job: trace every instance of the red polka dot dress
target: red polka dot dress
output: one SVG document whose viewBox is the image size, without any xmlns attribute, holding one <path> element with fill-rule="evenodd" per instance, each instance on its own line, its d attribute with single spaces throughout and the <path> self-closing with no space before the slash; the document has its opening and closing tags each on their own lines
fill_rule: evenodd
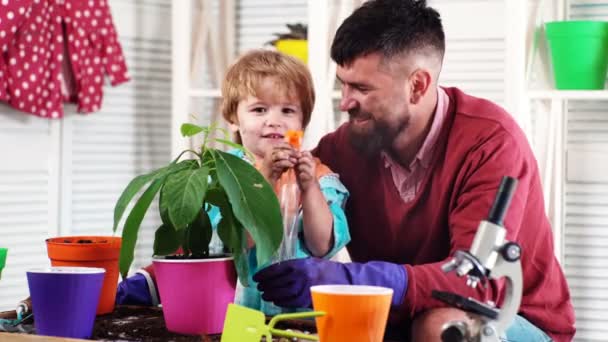
<svg viewBox="0 0 608 342">
<path fill-rule="evenodd" d="M 78 112 L 87 113 L 98 111 L 101 105 L 104 76 L 108 75 L 113 86 L 129 80 L 126 65 L 113 23 L 107 0 L 0 0 L 0 48 L 2 53 L 0 57 L 0 101 L 6 101 L 12 106 L 22 111 L 46 118 L 59 118 L 63 116 L 63 101 L 77 102 Z"/>
</svg>

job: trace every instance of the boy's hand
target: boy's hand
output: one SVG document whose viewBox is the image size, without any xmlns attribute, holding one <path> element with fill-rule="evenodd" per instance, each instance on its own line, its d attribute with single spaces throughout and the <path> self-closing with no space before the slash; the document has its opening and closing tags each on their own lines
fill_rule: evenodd
<svg viewBox="0 0 608 342">
<path fill-rule="evenodd" d="M 297 163 L 295 167 L 297 180 L 300 188 L 303 193 L 307 192 L 310 189 L 318 184 L 316 178 L 316 164 L 310 151 L 301 151 L 298 155 Z"/>
<path fill-rule="evenodd" d="M 261 167 L 260 172 L 273 186 L 276 182 L 286 170 L 295 166 L 298 161 L 298 153 L 294 150 L 292 146 L 285 142 L 281 142 L 266 154 Z"/>
</svg>

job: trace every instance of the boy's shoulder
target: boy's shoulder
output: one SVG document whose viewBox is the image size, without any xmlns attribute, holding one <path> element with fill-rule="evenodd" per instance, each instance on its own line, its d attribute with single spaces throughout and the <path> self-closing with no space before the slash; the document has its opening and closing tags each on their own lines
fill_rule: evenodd
<svg viewBox="0 0 608 342">
<path fill-rule="evenodd" d="M 243 149 L 234 148 L 229 150 L 228 149 L 227 153 L 233 155 L 242 159 L 250 163 L 250 164 L 254 164 L 253 162 L 247 155 Z"/>
<path fill-rule="evenodd" d="M 339 175 L 333 171 L 326 165 L 321 162 L 320 159 L 315 157 L 314 159 L 316 163 L 316 177 L 322 189 L 326 188 L 328 189 L 332 189 L 340 193 L 348 194 L 348 191 L 340 180 Z"/>
<path fill-rule="evenodd" d="M 319 158 L 315 157 L 314 156 L 314 160 L 316 164 L 316 178 L 319 179 L 323 177 L 334 173 L 327 165 L 323 164 Z"/>
</svg>

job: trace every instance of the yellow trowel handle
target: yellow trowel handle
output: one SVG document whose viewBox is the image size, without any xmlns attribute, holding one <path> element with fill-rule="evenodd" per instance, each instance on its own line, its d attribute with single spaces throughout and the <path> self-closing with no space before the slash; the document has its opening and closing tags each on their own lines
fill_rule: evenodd
<svg viewBox="0 0 608 342">
<path fill-rule="evenodd" d="M 270 321 L 268 325 L 270 331 L 272 335 L 293 338 L 297 338 L 306 340 L 317 341 L 319 340 L 317 336 L 301 333 L 283 330 L 274 328 L 275 324 L 280 321 L 292 319 L 297 319 L 310 318 L 317 317 L 325 315 L 325 312 L 319 311 L 313 311 L 311 312 L 305 312 L 293 313 L 279 314 L 273 317 Z"/>
</svg>

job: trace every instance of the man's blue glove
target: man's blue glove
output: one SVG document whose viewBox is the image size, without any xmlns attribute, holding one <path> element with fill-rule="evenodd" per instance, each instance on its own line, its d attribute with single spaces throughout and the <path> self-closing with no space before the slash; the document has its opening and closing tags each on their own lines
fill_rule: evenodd
<svg viewBox="0 0 608 342">
<path fill-rule="evenodd" d="M 342 263 L 316 258 L 305 258 L 285 261 L 274 264 L 259 271 L 252 278 L 256 282 L 264 300 L 273 302 L 277 305 L 283 307 L 312 307 L 310 287 L 317 285 L 342 284 L 381 286 L 393 289 L 392 306 L 402 305 L 407 290 L 408 278 L 405 266 L 387 262 L 375 261 L 364 263 Z"/>
<path fill-rule="evenodd" d="M 150 293 L 150 289 L 146 278 L 143 274 L 138 273 L 120 282 L 118 285 L 116 297 L 116 304 L 133 305 L 151 306 L 155 304 Z"/>
</svg>

